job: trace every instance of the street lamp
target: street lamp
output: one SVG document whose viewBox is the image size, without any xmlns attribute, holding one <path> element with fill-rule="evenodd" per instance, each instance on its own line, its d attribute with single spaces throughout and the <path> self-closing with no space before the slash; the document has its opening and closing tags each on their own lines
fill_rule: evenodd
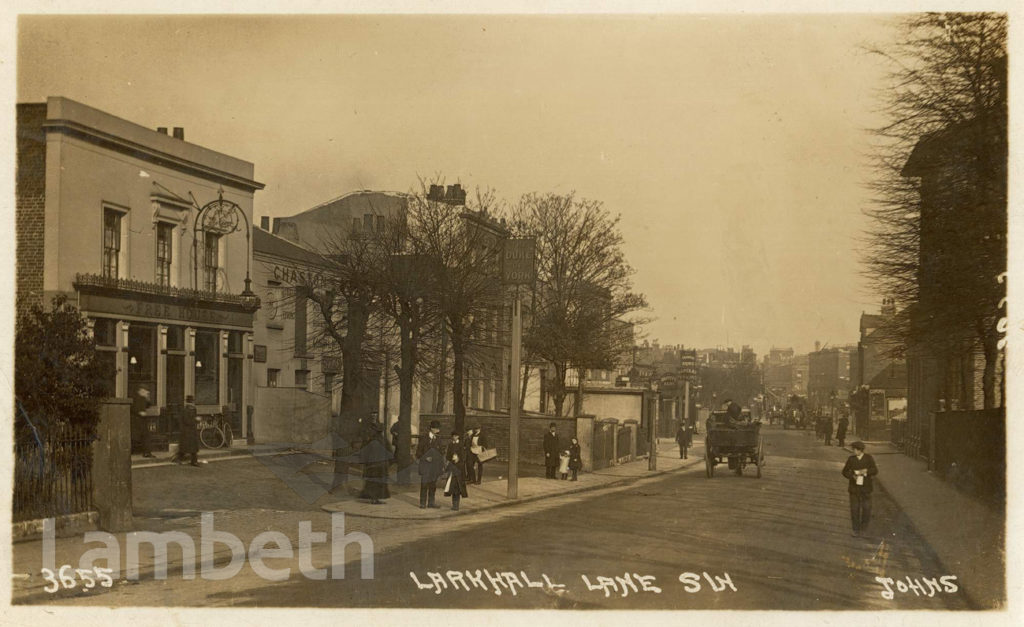
<svg viewBox="0 0 1024 627">
<path fill-rule="evenodd" d="M 242 216 L 247 247 L 246 254 L 246 275 L 244 281 L 244 288 L 240 295 L 240 303 L 245 311 L 254 311 L 259 308 L 260 301 L 251 288 L 251 230 L 248 217 L 239 205 L 223 198 L 223 188 L 218 189 L 218 198 L 200 208 L 195 219 L 193 229 L 193 249 L 194 289 L 199 290 L 198 277 L 198 235 L 202 232 L 204 241 L 207 233 L 214 233 L 218 235 L 226 235 L 239 230 L 238 214 Z M 212 289 L 216 292 L 216 282 Z"/>
</svg>

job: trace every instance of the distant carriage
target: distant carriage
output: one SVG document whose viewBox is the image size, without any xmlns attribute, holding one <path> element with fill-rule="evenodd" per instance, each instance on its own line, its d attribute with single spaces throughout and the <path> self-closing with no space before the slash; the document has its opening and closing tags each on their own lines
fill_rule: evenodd
<svg viewBox="0 0 1024 627">
<path fill-rule="evenodd" d="M 751 464 L 756 466 L 756 476 L 760 479 L 765 461 L 764 440 L 760 433 L 761 422 L 743 421 L 731 424 L 727 412 L 713 412 L 709 419 L 705 442 L 706 478 L 713 478 L 715 465 L 724 463 L 740 477 L 746 465 Z"/>
</svg>

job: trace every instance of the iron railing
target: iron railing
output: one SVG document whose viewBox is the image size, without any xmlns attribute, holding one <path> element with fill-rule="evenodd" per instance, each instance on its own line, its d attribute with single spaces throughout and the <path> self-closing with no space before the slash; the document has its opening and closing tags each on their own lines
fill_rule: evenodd
<svg viewBox="0 0 1024 627">
<path fill-rule="evenodd" d="M 15 448 L 12 517 L 14 522 L 85 512 L 93 509 L 92 493 L 93 485 L 92 468 L 94 436 L 87 427 L 54 421 L 45 431 L 30 434 L 16 441 Z"/>
<path fill-rule="evenodd" d="M 243 306 L 250 304 L 243 295 L 187 288 L 166 286 L 155 283 L 129 279 L 108 277 L 89 273 L 78 273 L 75 278 L 74 286 L 78 288 L 85 287 L 97 287 L 150 295 L 166 296 L 179 299 L 195 301 L 206 301 Z"/>
</svg>

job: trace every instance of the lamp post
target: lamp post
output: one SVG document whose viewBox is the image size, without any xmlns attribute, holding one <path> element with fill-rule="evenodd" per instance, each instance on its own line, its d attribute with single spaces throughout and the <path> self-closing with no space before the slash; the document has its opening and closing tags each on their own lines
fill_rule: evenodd
<svg viewBox="0 0 1024 627">
<path fill-rule="evenodd" d="M 194 275 L 193 288 L 199 292 L 198 275 L 198 249 L 199 233 L 203 235 L 204 246 L 207 232 L 225 236 L 240 229 L 238 215 L 242 216 L 247 247 L 246 254 L 246 273 L 244 281 L 244 288 L 240 295 L 241 303 L 245 311 L 255 311 L 259 306 L 259 299 L 251 288 L 251 229 L 247 215 L 237 203 L 224 199 L 223 188 L 218 189 L 218 198 L 201 207 L 195 217 L 193 228 L 193 265 Z M 211 291 L 216 292 L 216 280 Z"/>
</svg>

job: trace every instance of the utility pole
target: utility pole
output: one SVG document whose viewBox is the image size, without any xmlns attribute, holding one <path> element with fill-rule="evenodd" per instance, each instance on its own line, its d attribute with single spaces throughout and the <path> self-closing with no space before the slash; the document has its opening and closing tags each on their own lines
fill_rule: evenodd
<svg viewBox="0 0 1024 627">
<path fill-rule="evenodd" d="M 509 428 L 510 440 L 510 449 L 508 469 L 507 499 L 517 499 L 518 476 L 519 436 L 520 404 L 518 391 L 519 385 L 521 361 L 521 299 L 517 284 L 513 304 L 512 321 L 511 373 L 510 390 L 510 424 Z"/>
<path fill-rule="evenodd" d="M 519 420 L 520 416 L 519 387 L 520 383 L 522 330 L 520 284 L 533 284 L 535 279 L 535 240 L 530 238 L 520 239 L 504 239 L 502 258 L 502 280 L 507 285 L 515 285 L 512 316 L 512 336 L 509 396 L 510 400 L 509 447 L 507 499 L 518 499 Z"/>
</svg>

